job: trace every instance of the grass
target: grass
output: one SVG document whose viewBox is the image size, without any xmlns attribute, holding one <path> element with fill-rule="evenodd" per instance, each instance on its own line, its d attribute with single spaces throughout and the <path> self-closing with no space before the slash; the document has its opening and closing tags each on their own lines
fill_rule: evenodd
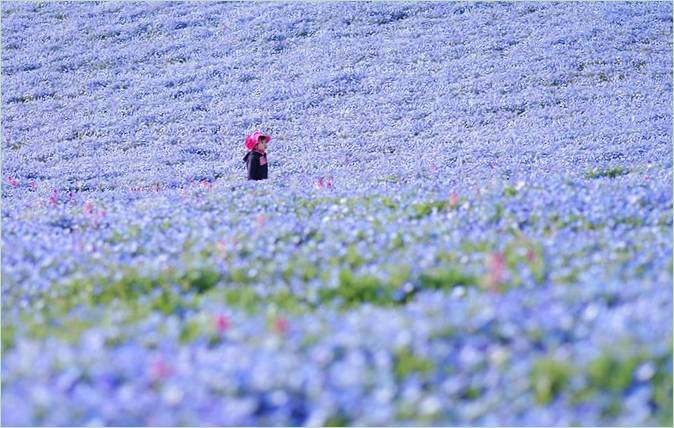
<svg viewBox="0 0 674 428">
<path fill-rule="evenodd" d="M 629 171 L 621 167 L 615 167 L 607 169 L 596 168 L 589 171 L 585 175 L 586 178 L 591 179 L 601 178 L 605 177 L 610 178 L 614 178 L 619 176 L 628 174 Z"/>
</svg>

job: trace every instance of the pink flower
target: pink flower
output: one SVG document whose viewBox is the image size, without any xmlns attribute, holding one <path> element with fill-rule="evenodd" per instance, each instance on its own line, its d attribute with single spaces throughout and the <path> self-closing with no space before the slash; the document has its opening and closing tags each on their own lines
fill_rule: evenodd
<svg viewBox="0 0 674 428">
<path fill-rule="evenodd" d="M 30 184 L 30 189 L 32 192 L 36 191 L 36 188 L 37 186 L 35 181 L 31 181 Z"/>
<path fill-rule="evenodd" d="M 18 185 L 19 184 L 18 181 L 11 176 L 8 176 L 7 180 L 8 182 L 12 187 L 12 188 L 16 188 Z"/>
<path fill-rule="evenodd" d="M 73 239 L 73 240 L 78 252 L 79 250 L 81 253 L 84 249 L 84 244 L 82 240 L 79 236 L 76 235 Z"/>
<path fill-rule="evenodd" d="M 259 214 L 256 219 L 257 228 L 260 229 L 266 225 L 267 219 L 265 215 L 263 214 Z"/>
<path fill-rule="evenodd" d="M 93 203 L 89 200 L 87 200 L 84 205 L 84 212 L 85 214 L 90 215 L 93 213 L 94 207 Z"/>
<path fill-rule="evenodd" d="M 326 180 L 325 177 L 319 177 L 319 178 L 314 184 L 315 188 L 318 189 L 333 188 L 333 184 L 332 180 Z"/>
<path fill-rule="evenodd" d="M 215 318 L 215 326 L 217 331 L 221 334 L 228 329 L 230 325 L 230 321 L 229 320 L 225 315 L 221 314 Z"/>
<path fill-rule="evenodd" d="M 201 186 L 210 192 L 212 189 L 212 183 L 205 179 L 201 181 Z"/>
<path fill-rule="evenodd" d="M 288 328 L 288 322 L 285 318 L 281 317 L 277 317 L 274 321 L 273 327 L 275 332 L 279 334 L 283 334 L 287 332 Z"/>
<path fill-rule="evenodd" d="M 159 358 L 152 362 L 149 368 L 150 379 L 154 382 L 164 379 L 171 375 L 172 371 L 169 365 L 161 358 Z"/>
<path fill-rule="evenodd" d="M 59 200 L 59 191 L 56 187 L 52 190 L 52 194 L 51 194 L 49 199 L 49 203 L 53 206 L 57 205 Z"/>
<path fill-rule="evenodd" d="M 449 200 L 449 205 L 451 208 L 455 208 L 459 203 L 459 197 L 457 193 L 456 192 L 452 192 L 450 195 Z"/>
<path fill-rule="evenodd" d="M 219 255 L 223 258 L 227 256 L 228 250 L 228 245 L 227 240 L 223 239 L 216 241 L 216 248 Z"/>
<path fill-rule="evenodd" d="M 528 249 L 526 253 L 526 258 L 527 258 L 529 262 L 534 262 L 536 259 L 536 254 L 532 249 Z"/>
<path fill-rule="evenodd" d="M 505 277 L 505 267 L 506 269 L 505 258 L 503 253 L 497 252 L 489 255 L 487 262 L 487 268 L 488 272 L 486 282 L 487 287 L 493 291 L 497 291 L 498 287 L 503 284 Z"/>
</svg>

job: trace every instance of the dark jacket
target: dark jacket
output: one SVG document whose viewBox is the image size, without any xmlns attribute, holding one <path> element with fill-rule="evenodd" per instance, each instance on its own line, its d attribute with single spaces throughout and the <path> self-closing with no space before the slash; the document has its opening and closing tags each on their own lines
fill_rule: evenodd
<svg viewBox="0 0 674 428">
<path fill-rule="evenodd" d="M 267 155 L 258 152 L 253 150 L 246 153 L 243 160 L 246 164 L 248 171 L 248 179 L 257 180 L 264 179 L 268 179 L 268 170 Z"/>
</svg>

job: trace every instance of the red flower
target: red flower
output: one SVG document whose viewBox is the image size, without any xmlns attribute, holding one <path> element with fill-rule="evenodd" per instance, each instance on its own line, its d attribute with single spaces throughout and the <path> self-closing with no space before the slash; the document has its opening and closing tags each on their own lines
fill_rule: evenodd
<svg viewBox="0 0 674 428">
<path fill-rule="evenodd" d="M 324 177 L 319 177 L 319 178 L 314 184 L 315 188 L 318 189 L 333 188 L 333 184 L 332 180 L 328 180 Z"/>
<path fill-rule="evenodd" d="M 215 326 L 218 333 L 222 333 L 228 329 L 230 325 L 230 321 L 229 320 L 225 315 L 221 314 L 215 318 Z"/>
<path fill-rule="evenodd" d="M 35 190 L 36 192 L 36 183 L 35 181 L 31 181 L 30 184 L 30 190 L 34 192 Z"/>
<path fill-rule="evenodd" d="M 12 188 L 16 188 L 18 185 L 18 181 L 11 176 L 8 176 L 7 180 L 8 182 L 12 187 Z"/>
</svg>

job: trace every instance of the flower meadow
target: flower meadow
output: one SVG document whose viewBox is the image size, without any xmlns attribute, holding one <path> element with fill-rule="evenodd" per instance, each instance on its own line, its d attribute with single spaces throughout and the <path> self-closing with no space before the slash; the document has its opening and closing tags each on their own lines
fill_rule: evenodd
<svg viewBox="0 0 674 428">
<path fill-rule="evenodd" d="M 111 425 L 450 426 L 672 425 L 672 4 L 665 2 L 621 3 L 448 3 L 10 2 L 2 2 L 2 424 L 17 426 Z M 249 183 L 242 160 L 244 136 L 257 128 L 271 133 L 269 180 Z"/>
</svg>

